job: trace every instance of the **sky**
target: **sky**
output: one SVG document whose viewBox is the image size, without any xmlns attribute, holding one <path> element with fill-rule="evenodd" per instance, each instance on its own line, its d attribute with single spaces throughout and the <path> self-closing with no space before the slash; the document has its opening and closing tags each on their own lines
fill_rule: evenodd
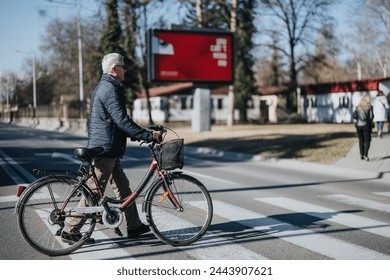
<svg viewBox="0 0 390 280">
<path fill-rule="evenodd" d="M 23 74 L 28 71 L 24 70 L 26 60 L 32 58 L 33 54 L 41 55 L 39 50 L 40 40 L 44 33 L 47 25 L 54 19 L 59 18 L 71 18 L 77 16 L 77 0 L 1 0 L 0 1 L 0 72 L 10 71 Z M 81 19 L 90 17 L 99 9 L 99 2 L 92 0 L 80 0 Z"/>
<path fill-rule="evenodd" d="M 33 54 L 40 55 L 39 47 L 41 38 L 43 35 L 47 26 L 53 19 L 58 18 L 63 19 L 77 16 L 76 0 L 0 0 L 0 72 L 5 72 L 9 71 L 23 74 L 27 74 L 26 64 L 28 60 L 32 58 Z M 332 10 L 338 21 L 338 26 L 339 30 L 344 30 L 348 28 L 348 3 L 354 0 L 341 0 L 343 4 L 339 4 Z M 98 9 L 103 1 L 89 0 L 79 0 L 81 5 L 81 16 L 82 20 L 92 16 Z"/>
</svg>

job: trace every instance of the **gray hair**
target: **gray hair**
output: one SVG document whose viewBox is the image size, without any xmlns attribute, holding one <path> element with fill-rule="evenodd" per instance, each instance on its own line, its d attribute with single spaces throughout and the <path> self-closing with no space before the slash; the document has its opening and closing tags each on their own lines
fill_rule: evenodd
<svg viewBox="0 0 390 280">
<path fill-rule="evenodd" d="M 111 73 L 112 66 L 113 67 L 117 65 L 124 65 L 124 57 L 121 55 L 117 53 L 110 53 L 106 55 L 105 55 L 102 61 L 102 69 L 104 74 L 108 74 Z"/>
</svg>

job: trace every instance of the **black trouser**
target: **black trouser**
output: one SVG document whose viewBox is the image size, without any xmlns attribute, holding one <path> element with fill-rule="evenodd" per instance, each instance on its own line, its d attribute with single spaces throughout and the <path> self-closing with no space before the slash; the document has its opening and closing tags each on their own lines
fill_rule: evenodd
<svg viewBox="0 0 390 280">
<path fill-rule="evenodd" d="M 368 156 L 368 152 L 370 147 L 371 137 L 371 127 L 367 126 L 357 126 L 356 128 L 359 141 L 359 145 L 360 155 L 363 156 Z"/>
</svg>

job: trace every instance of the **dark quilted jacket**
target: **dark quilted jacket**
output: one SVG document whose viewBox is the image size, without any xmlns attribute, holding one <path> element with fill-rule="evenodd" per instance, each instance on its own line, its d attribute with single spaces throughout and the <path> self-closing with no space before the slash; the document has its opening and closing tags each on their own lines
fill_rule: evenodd
<svg viewBox="0 0 390 280">
<path fill-rule="evenodd" d="M 126 147 L 127 137 L 133 140 L 144 140 L 148 142 L 152 142 L 153 138 L 152 133 L 142 128 L 132 121 L 128 115 L 125 106 L 124 97 L 122 92 L 123 84 L 111 75 L 103 74 L 102 78 L 94 90 L 92 94 L 90 106 L 90 116 L 88 132 L 88 148 L 103 147 L 105 151 L 103 156 L 113 158 L 118 158 L 124 155 Z"/>
</svg>

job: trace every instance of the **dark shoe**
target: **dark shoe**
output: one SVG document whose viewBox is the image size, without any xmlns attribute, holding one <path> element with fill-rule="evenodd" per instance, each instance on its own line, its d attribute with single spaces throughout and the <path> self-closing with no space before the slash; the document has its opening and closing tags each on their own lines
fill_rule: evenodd
<svg viewBox="0 0 390 280">
<path fill-rule="evenodd" d="M 63 231 L 61 235 L 61 240 L 64 242 L 70 244 L 68 245 L 72 245 L 76 243 L 82 238 L 82 234 L 81 233 L 77 231 L 70 233 Z M 92 238 L 88 238 L 85 243 L 86 244 L 91 244 L 95 243 L 95 240 Z"/>
<path fill-rule="evenodd" d="M 128 229 L 127 234 L 129 238 L 137 237 L 143 234 L 150 232 L 150 229 L 148 225 L 142 224 L 141 226 L 133 230 L 129 230 Z"/>
<path fill-rule="evenodd" d="M 361 160 L 364 160 L 364 156 L 361 156 Z"/>
</svg>

